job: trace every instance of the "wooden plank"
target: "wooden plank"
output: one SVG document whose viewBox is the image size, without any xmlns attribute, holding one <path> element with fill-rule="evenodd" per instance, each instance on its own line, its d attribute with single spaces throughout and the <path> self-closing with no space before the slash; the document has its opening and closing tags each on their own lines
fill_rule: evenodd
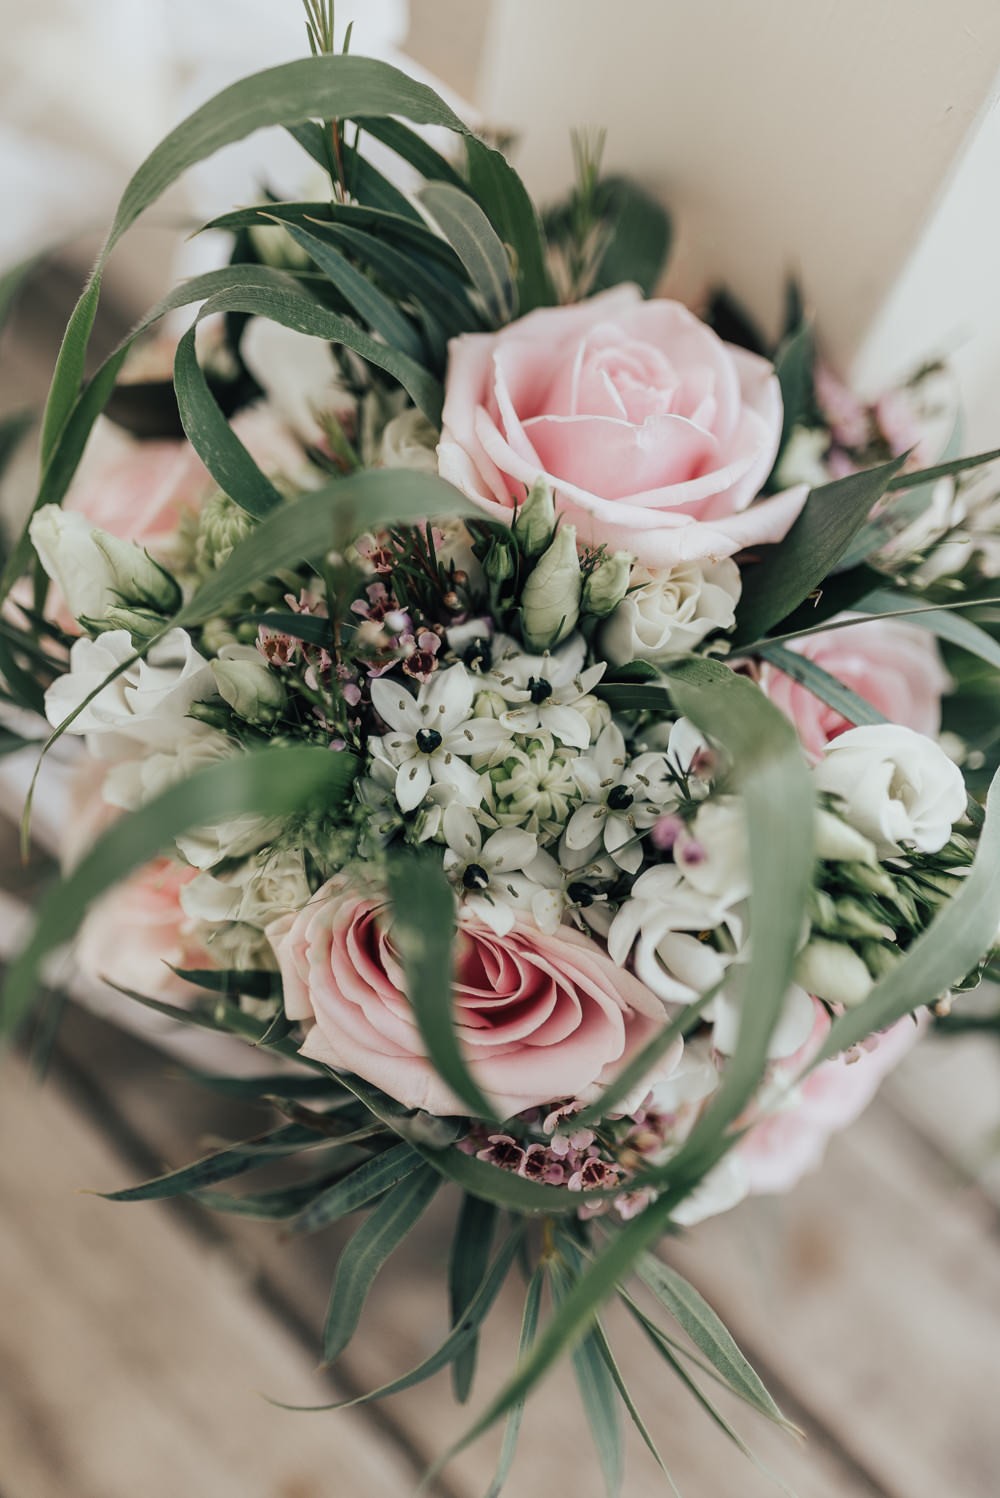
<svg viewBox="0 0 1000 1498">
<path fill-rule="evenodd" d="M 915 1049 L 904 1066 L 887 1081 L 886 1094 L 902 1117 L 953 1166 L 957 1183 L 984 1191 L 1000 1208 L 1000 1041 L 991 1036 L 932 1036 Z M 1000 997 L 995 990 L 984 1006 L 992 1010 L 1000 1006 Z"/>
<path fill-rule="evenodd" d="M 7 1059 L 0 1096 L 0 1293 L 0 1485 L 15 1498 L 173 1498 L 180 1494 L 211 1494 L 213 1498 L 325 1498 L 333 1491 L 397 1498 L 413 1486 L 414 1469 L 358 1414 L 337 1421 L 291 1416 L 264 1403 L 260 1391 L 278 1391 L 306 1402 L 330 1396 L 294 1337 L 266 1311 L 226 1254 L 208 1253 L 168 1209 L 123 1213 L 79 1189 L 121 1178 L 122 1164 L 95 1126 L 54 1086 L 39 1090 L 18 1060 Z"/>
</svg>

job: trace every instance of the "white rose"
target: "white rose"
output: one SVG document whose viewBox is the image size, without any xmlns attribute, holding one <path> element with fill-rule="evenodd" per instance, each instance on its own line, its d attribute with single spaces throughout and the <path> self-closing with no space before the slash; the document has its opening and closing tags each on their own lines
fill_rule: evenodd
<svg viewBox="0 0 1000 1498">
<path fill-rule="evenodd" d="M 263 930 L 272 920 L 300 909 L 310 900 L 312 892 L 306 877 L 303 855 L 298 849 L 275 851 L 268 850 L 221 877 L 203 871 L 181 889 L 181 904 L 188 917 L 208 923 L 237 922 Z"/>
<path fill-rule="evenodd" d="M 144 660 L 135 661 L 131 638 L 126 631 L 110 631 L 93 640 L 84 637 L 75 642 L 70 653 L 70 670 L 49 687 L 44 701 L 47 719 L 55 728 L 95 690 L 97 694 L 82 710 L 66 732 L 88 736 L 88 748 L 96 757 L 119 758 L 134 752 L 135 742 L 172 749 L 193 702 L 215 696 L 215 684 L 208 662 L 197 652 L 189 635 L 183 629 L 173 629 L 151 648 Z M 127 662 L 131 662 L 110 682 L 105 678 Z"/>
<path fill-rule="evenodd" d="M 873 842 L 880 858 L 891 857 L 913 847 L 920 852 L 936 852 L 949 840 L 953 825 L 966 811 L 967 793 L 961 772 L 934 741 L 908 728 L 888 723 L 853 728 L 832 741 L 813 773 L 818 788 L 839 797 L 843 818 Z"/>
<path fill-rule="evenodd" d="M 176 845 L 183 858 L 191 865 L 201 870 L 211 869 L 225 860 L 244 857 L 261 849 L 281 834 L 285 825 L 281 819 L 245 814 L 222 824 L 217 824 L 180 835 L 176 839 Z"/>
<path fill-rule="evenodd" d="M 176 744 L 167 749 L 146 753 L 137 745 L 137 755 L 114 764 L 108 772 L 103 785 L 103 797 L 109 804 L 127 810 L 135 810 L 171 786 L 200 770 L 229 757 L 236 752 L 236 746 L 227 735 L 206 725 L 192 721 L 184 735 Z"/>
<path fill-rule="evenodd" d="M 409 408 L 392 417 L 384 428 L 379 453 L 379 466 L 394 469 L 407 469 L 436 474 L 438 469 L 436 449 L 440 433 L 420 411 L 414 408 Z"/>
<path fill-rule="evenodd" d="M 629 591 L 600 632 L 600 651 L 613 665 L 622 665 L 638 659 L 654 662 L 691 650 L 713 630 L 731 628 L 735 618 L 735 606 L 742 590 L 739 569 L 730 558 L 715 561 L 680 564 L 665 571 L 653 571 L 640 567 L 633 568 Z"/>
<path fill-rule="evenodd" d="M 34 513 L 28 531 L 44 570 L 63 597 L 70 612 L 77 619 L 103 620 L 109 608 L 128 603 L 167 614 L 178 608 L 182 597 L 175 581 L 141 547 L 96 528 L 81 514 L 48 504 Z"/>
</svg>

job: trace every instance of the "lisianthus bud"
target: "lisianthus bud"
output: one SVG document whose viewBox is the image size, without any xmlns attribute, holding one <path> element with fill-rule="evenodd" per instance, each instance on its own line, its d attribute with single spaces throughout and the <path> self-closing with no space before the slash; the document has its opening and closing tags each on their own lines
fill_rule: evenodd
<svg viewBox="0 0 1000 1498">
<path fill-rule="evenodd" d="M 566 525 L 561 527 L 550 545 L 540 558 L 522 593 L 522 630 L 526 643 L 533 649 L 541 651 L 553 649 L 571 634 L 578 620 L 582 593 L 582 577 L 576 543 L 576 530 L 574 526 Z"/>
<path fill-rule="evenodd" d="M 872 978 L 863 960 L 845 943 L 814 936 L 799 955 L 795 971 L 795 981 L 816 997 L 851 1007 L 858 1005 L 866 998 L 873 985 Z"/>
<path fill-rule="evenodd" d="M 218 658 L 210 663 L 217 688 L 222 697 L 236 715 L 252 725 L 269 727 L 282 715 L 287 699 L 286 689 L 278 676 L 267 665 L 254 647 L 232 645 L 224 646 Z"/>
<path fill-rule="evenodd" d="M 516 568 L 509 541 L 493 540 L 483 562 L 483 569 L 487 578 L 495 587 L 513 578 Z"/>
<path fill-rule="evenodd" d="M 134 605 L 163 614 L 173 613 L 181 604 L 181 592 L 175 580 L 140 547 L 95 528 L 81 515 L 49 504 L 36 512 L 30 524 L 31 541 L 47 574 L 61 593 L 75 618 L 103 622 L 109 607 Z"/>
<path fill-rule="evenodd" d="M 200 513 L 195 548 L 195 565 L 200 576 L 204 577 L 215 571 L 228 560 L 235 546 L 249 534 L 253 527 L 253 519 L 228 496 L 220 491 L 209 498 Z"/>
<path fill-rule="evenodd" d="M 552 488 L 544 478 L 539 478 L 534 483 L 516 515 L 513 527 L 521 548 L 528 557 L 539 556 L 551 542 L 556 523 Z"/>
<path fill-rule="evenodd" d="M 162 614 L 146 609 L 114 605 L 106 610 L 103 620 L 97 621 L 85 618 L 80 621 L 85 627 L 95 632 L 103 630 L 127 630 L 136 644 L 150 640 L 163 631 L 164 621 Z"/>
<path fill-rule="evenodd" d="M 817 810 L 815 820 L 815 849 L 817 858 L 835 862 L 858 862 L 875 865 L 877 861 L 875 847 L 869 839 L 831 812 L 821 808 Z"/>
<path fill-rule="evenodd" d="M 632 556 L 629 552 L 619 551 L 608 557 L 603 557 L 587 578 L 583 586 L 582 611 L 602 619 L 611 614 L 625 596 L 629 583 L 632 565 Z"/>
</svg>

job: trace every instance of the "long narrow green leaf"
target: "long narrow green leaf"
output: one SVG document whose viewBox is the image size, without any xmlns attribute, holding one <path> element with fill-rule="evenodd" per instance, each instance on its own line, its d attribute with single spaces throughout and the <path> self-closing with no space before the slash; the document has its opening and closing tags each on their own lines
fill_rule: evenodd
<svg viewBox="0 0 1000 1498">
<path fill-rule="evenodd" d="M 906 490 L 969 470 L 995 461 L 1000 460 L 1000 448 L 950 460 L 925 469 L 903 472 L 889 482 L 887 487 L 889 491 Z"/>
<path fill-rule="evenodd" d="M 444 183 L 434 183 L 423 189 L 419 199 L 461 260 L 494 321 L 498 323 L 509 321 L 517 311 L 517 291 L 513 281 L 507 252 L 485 213 L 467 193 Z"/>
<path fill-rule="evenodd" d="M 498 1119 L 498 1113 L 471 1076 L 456 1034 L 453 995 L 453 971 L 454 895 L 439 862 L 402 851 L 388 860 L 388 883 L 392 912 L 391 938 L 400 955 L 406 978 L 408 999 L 420 1029 L 421 1036 L 436 1073 L 476 1117 Z"/>
<path fill-rule="evenodd" d="M 1000 670 L 1000 643 L 974 622 L 953 611 L 932 608 L 925 612 L 916 612 L 911 622 L 914 626 L 924 629 L 980 658 Z M 900 617 L 912 595 L 887 589 L 867 593 L 858 604 L 858 611 L 862 613 Z"/>
<path fill-rule="evenodd" d="M 426 180 L 447 182 L 460 189 L 466 190 L 466 184 L 454 165 L 449 161 L 422 136 L 398 120 L 388 117 L 375 118 L 365 117 L 356 117 L 356 122 L 363 127 L 364 132 L 388 147 L 417 170 Z"/>
<path fill-rule="evenodd" d="M 785 618 L 824 581 L 845 553 L 852 538 L 905 461 L 901 459 L 834 481 L 810 492 L 800 514 L 782 542 L 766 549 L 761 561 L 743 570 L 743 591 L 737 610 L 736 644 L 760 637 L 772 625 Z"/>
<path fill-rule="evenodd" d="M 469 170 L 469 187 L 501 239 L 513 251 L 519 311 L 522 315 L 539 307 L 553 304 L 555 297 L 546 262 L 544 235 L 535 207 L 520 178 L 501 152 L 490 147 L 474 136 L 468 136 L 465 143 Z"/>
<path fill-rule="evenodd" d="M 778 452 L 778 463 L 796 424 L 805 421 L 814 402 L 813 383 L 813 371 L 815 360 L 814 336 L 811 324 L 804 322 L 782 342 L 775 358 L 775 372 L 779 382 L 782 398 L 782 428 Z"/>
<path fill-rule="evenodd" d="M 607 1361 L 603 1355 L 598 1329 L 599 1323 L 595 1323 L 594 1328 L 578 1341 L 572 1350 L 571 1357 L 588 1430 L 596 1448 L 608 1498 L 617 1498 L 621 1491 L 624 1467 L 624 1456 L 616 1386 Z M 557 1262 L 552 1266 L 552 1284 L 557 1308 L 565 1302 L 569 1280 L 567 1270 Z"/>
<path fill-rule="evenodd" d="M 637 1260 L 636 1272 L 656 1297 L 667 1309 L 732 1391 L 775 1423 L 790 1428 L 788 1422 L 724 1324 L 699 1293 L 678 1273 L 653 1254 L 644 1254 Z"/>
<path fill-rule="evenodd" d="M 508 1476 L 515 1455 L 526 1403 L 522 1399 L 510 1408 L 504 1431 L 496 1471 L 484 1498 L 499 1498 Z M 529 1281 L 524 1307 L 519 1343 L 518 1362 L 523 1359 L 533 1343 L 537 1330 L 542 1293 L 546 1272 L 544 1264 L 538 1264 Z"/>
<path fill-rule="evenodd" d="M 286 232 L 310 257 L 367 325 L 390 345 L 417 362 L 422 358 L 423 350 L 421 339 L 396 303 L 392 301 L 324 239 L 298 225 L 286 224 Z"/>
<path fill-rule="evenodd" d="M 669 214 L 661 202 L 631 178 L 613 175 L 602 179 L 597 186 L 597 210 L 604 226 L 605 241 L 592 282 L 592 292 L 610 289 L 627 281 L 637 283 L 647 297 L 653 297 L 667 266 L 672 240 L 672 222 Z"/>
<path fill-rule="evenodd" d="M 295 1234 L 315 1231 L 367 1205 L 416 1170 L 422 1168 L 420 1157 L 407 1143 L 400 1143 L 358 1166 L 341 1180 L 336 1182 L 313 1200 L 291 1226 Z"/>
<path fill-rule="evenodd" d="M 782 644 L 792 640 L 848 628 L 886 618 L 893 618 L 915 623 L 920 616 L 1000 605 L 1000 596 L 986 598 L 976 597 L 957 600 L 953 602 L 890 610 L 869 614 L 857 613 L 848 618 L 835 618 L 816 625 L 790 630 L 786 633 L 777 634 L 741 647 L 733 655 L 744 656 L 757 653 L 763 645 L 775 643 Z"/>
<path fill-rule="evenodd" d="M 247 814 L 291 817 L 317 802 L 328 806 L 347 796 L 357 770 L 355 756 L 314 746 L 276 747 L 240 755 L 204 769 L 167 789 L 141 809 L 110 826 L 76 868 L 44 898 L 30 939 L 9 970 L 0 1005 L 0 1030 L 9 1034 L 17 1030 L 27 1015 L 43 960 L 74 933 L 89 903 L 159 853 L 177 836 L 190 829 L 214 824 Z"/>
<path fill-rule="evenodd" d="M 175 354 L 174 383 L 181 420 L 187 438 L 222 490 L 253 518 L 260 519 L 285 505 L 282 494 L 264 474 L 231 428 L 214 397 L 198 361 L 195 342 L 196 324 L 178 342 Z"/>
<path fill-rule="evenodd" d="M 446 1179 L 459 1186 L 464 1191 L 521 1215 L 559 1216 L 577 1213 L 580 1203 L 579 1198 L 562 1187 L 547 1185 L 527 1179 L 458 1150 L 448 1148 L 438 1149 L 423 1148 L 418 1144 L 424 1159 Z M 620 1189 L 588 1192 L 588 1198 L 594 1200 L 619 1194 Z"/>
<path fill-rule="evenodd" d="M 348 225 L 335 223 L 318 227 L 320 233 L 365 261 L 397 296 L 416 302 L 451 334 L 481 328 L 482 322 L 467 296 L 465 283 L 440 264 L 426 262 L 422 255 L 398 249 L 378 236 Z"/>
<path fill-rule="evenodd" d="M 193 1193 L 195 1200 L 208 1209 L 230 1215 L 243 1216 L 254 1220 L 269 1221 L 281 1221 L 297 1215 L 313 1198 L 318 1192 L 326 1188 L 340 1173 L 325 1172 L 319 1177 L 305 1182 L 260 1193 L 237 1195 L 209 1189 L 197 1190 Z"/>
<path fill-rule="evenodd" d="M 13 412 L 0 419 L 0 476 L 1 478 L 20 445 L 35 422 L 35 412 L 29 409 L 21 409 Z"/>
<path fill-rule="evenodd" d="M 390 375 L 410 396 L 432 423 L 439 424 L 443 395 L 439 381 L 412 358 L 373 338 L 350 319 L 329 310 L 290 283 L 284 286 L 261 287 L 235 286 L 221 290 L 209 299 L 199 311 L 198 320 L 218 312 L 233 312 L 262 316 L 292 330 L 349 348 L 368 363 Z"/>
<path fill-rule="evenodd" d="M 449 1298 L 452 1324 L 458 1326 L 465 1308 L 476 1292 L 486 1273 L 497 1221 L 499 1215 L 496 1205 L 466 1194 L 463 1199 L 452 1242 L 449 1266 Z M 454 1359 L 452 1370 L 455 1397 L 463 1404 L 471 1391 L 476 1361 L 476 1338 L 472 1337 L 469 1342 Z"/>
<path fill-rule="evenodd" d="M 813 694 L 855 725 L 886 722 L 884 715 L 859 695 L 811 659 L 780 644 L 764 642 L 756 653 L 793 680 L 803 685 Z"/>
<path fill-rule="evenodd" d="M 414 1226 L 438 1190 L 440 1178 L 424 1165 L 397 1183 L 367 1218 L 345 1247 L 338 1262 L 323 1334 L 323 1358 L 326 1365 L 332 1364 L 348 1344 L 358 1324 L 367 1295 L 378 1272 Z"/>
<path fill-rule="evenodd" d="M 169 1172 L 137 1186 L 107 1193 L 98 1193 L 108 1200 L 120 1202 L 164 1199 L 188 1193 L 261 1167 L 276 1156 L 295 1154 L 320 1142 L 316 1134 L 299 1124 L 287 1124 L 276 1129 L 213 1153 L 196 1162 Z"/>
<path fill-rule="evenodd" d="M 913 1012 L 921 1005 L 932 1003 L 973 970 L 993 945 L 1000 925 L 1000 771 L 991 784 L 975 860 L 956 894 L 941 908 L 929 926 L 884 977 L 878 981 L 865 1001 L 836 1019 L 809 1070 Z"/>
<path fill-rule="evenodd" d="M 144 161 L 127 186 L 89 282 L 68 325 L 50 391 L 43 434 L 43 462 L 48 460 L 82 383 L 86 352 L 100 295 L 103 270 L 111 251 L 138 216 L 190 167 L 260 128 L 273 125 L 296 126 L 317 119 L 356 116 L 404 115 L 415 123 L 440 125 L 465 134 L 466 127 L 434 91 L 385 63 L 353 56 L 317 56 L 263 71 L 225 88 L 179 124 Z"/>
</svg>

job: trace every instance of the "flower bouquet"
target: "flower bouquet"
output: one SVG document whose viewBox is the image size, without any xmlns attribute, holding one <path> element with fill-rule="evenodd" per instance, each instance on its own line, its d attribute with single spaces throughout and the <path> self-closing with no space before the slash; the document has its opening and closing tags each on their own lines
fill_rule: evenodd
<svg viewBox="0 0 1000 1498">
<path fill-rule="evenodd" d="M 1000 810 L 976 800 L 996 749 L 996 722 L 982 712 L 1000 656 L 980 500 L 965 475 L 993 457 L 927 452 L 927 378 L 869 408 L 826 371 L 798 305 L 775 352 L 720 298 L 709 322 L 654 293 L 669 244 L 666 213 L 582 146 L 574 192 L 542 218 L 504 155 L 468 130 L 440 98 L 389 65 L 333 52 L 332 15 L 308 4 L 313 57 L 238 82 L 184 121 L 137 170 L 65 336 L 44 418 L 42 478 L 30 522 L 6 563 L 0 659 L 7 697 L 80 745 L 74 851 L 4 989 L 5 1028 L 47 1027 L 34 1002 L 42 962 L 80 928 L 79 964 L 177 1023 L 243 1038 L 263 1060 L 244 1085 L 279 1110 L 274 1130 L 117 1196 L 131 1201 L 193 1191 L 204 1204 L 309 1230 L 364 1212 L 337 1264 L 321 1347 L 331 1364 L 350 1341 L 379 1269 L 439 1194 L 451 1198 L 450 1327 L 437 1351 L 370 1397 L 384 1397 L 450 1366 L 458 1399 L 470 1394 L 481 1327 L 509 1274 L 526 1281 L 520 1360 L 466 1436 L 508 1419 L 494 1493 L 503 1487 L 526 1394 L 569 1351 L 611 1492 L 619 1483 L 619 1411 L 651 1442 L 598 1315 L 617 1296 L 686 1383 L 686 1333 L 709 1370 L 767 1418 L 783 1416 L 712 1310 L 653 1250 L 665 1235 L 799 1178 L 956 990 L 974 985 L 991 957 L 1000 911 Z M 262 200 L 211 222 L 230 235 L 230 263 L 182 283 L 85 379 L 85 358 L 108 254 L 134 221 L 190 164 L 265 125 L 288 129 L 324 177 L 309 201 Z M 275 1160 L 294 1162 L 294 1180 L 248 1196 L 219 1185 Z M 160 317 L 198 306 L 164 369 L 164 341 L 136 344 Z M 439 151 L 422 126 L 452 131 L 456 152 Z"/>
</svg>

